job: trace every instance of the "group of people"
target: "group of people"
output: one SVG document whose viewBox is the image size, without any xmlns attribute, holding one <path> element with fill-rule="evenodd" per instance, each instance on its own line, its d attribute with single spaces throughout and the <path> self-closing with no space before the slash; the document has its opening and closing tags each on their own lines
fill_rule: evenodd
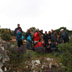
<svg viewBox="0 0 72 72">
<path fill-rule="evenodd" d="M 48 33 L 46 30 L 44 34 L 43 31 L 44 30 L 38 30 L 40 29 L 33 30 L 32 28 L 28 29 L 26 33 L 25 32 L 25 36 L 23 36 L 23 32 L 20 26 L 20 24 L 18 24 L 18 26 L 15 30 L 16 39 L 18 47 L 21 47 L 19 46 L 23 45 L 23 39 L 27 40 L 26 41 L 26 48 L 30 50 L 34 50 L 44 48 L 44 49 L 46 52 L 57 51 L 58 49 L 57 45 L 59 44 L 62 45 L 64 43 L 69 42 L 69 37 L 67 33 L 64 29 L 62 29 L 58 32 L 56 32 L 53 30 L 49 31 Z"/>
</svg>

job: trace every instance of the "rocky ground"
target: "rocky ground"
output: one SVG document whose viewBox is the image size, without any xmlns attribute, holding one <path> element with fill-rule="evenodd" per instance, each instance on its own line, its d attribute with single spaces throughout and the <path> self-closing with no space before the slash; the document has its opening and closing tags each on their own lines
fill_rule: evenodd
<svg viewBox="0 0 72 72">
<path fill-rule="evenodd" d="M 0 38 L 0 72 L 62 72 L 62 66 L 63 68 L 62 63 L 60 63 L 57 59 L 53 57 L 47 57 L 49 56 L 44 57 L 46 56 L 41 56 L 39 55 L 35 57 L 32 57 L 32 51 L 26 51 L 25 46 L 23 46 L 21 51 L 19 50 L 18 49 L 16 46 L 10 43 L 5 41 Z"/>
</svg>

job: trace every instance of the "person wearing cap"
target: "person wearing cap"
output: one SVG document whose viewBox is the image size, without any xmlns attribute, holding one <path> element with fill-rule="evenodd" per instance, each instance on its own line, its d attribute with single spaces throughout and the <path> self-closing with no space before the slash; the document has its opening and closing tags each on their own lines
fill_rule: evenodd
<svg viewBox="0 0 72 72">
<path fill-rule="evenodd" d="M 69 42 L 69 37 L 67 32 L 63 29 L 60 30 L 61 34 L 62 39 L 63 37 L 64 43 Z"/>
</svg>

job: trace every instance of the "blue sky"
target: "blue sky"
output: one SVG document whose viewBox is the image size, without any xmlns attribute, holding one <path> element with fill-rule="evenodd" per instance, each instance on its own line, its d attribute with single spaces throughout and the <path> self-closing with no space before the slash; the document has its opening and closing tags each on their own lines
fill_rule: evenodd
<svg viewBox="0 0 72 72">
<path fill-rule="evenodd" d="M 16 28 L 18 23 L 20 23 L 23 30 L 25 31 L 29 28 L 31 27 L 35 27 L 41 29 L 45 30 L 43 31 L 47 30 L 56 29 L 60 27 L 64 26 L 71 30 L 72 30 L 72 0 L 0 0 L 0 24 L 2 28 L 9 28 L 13 30 Z"/>
</svg>

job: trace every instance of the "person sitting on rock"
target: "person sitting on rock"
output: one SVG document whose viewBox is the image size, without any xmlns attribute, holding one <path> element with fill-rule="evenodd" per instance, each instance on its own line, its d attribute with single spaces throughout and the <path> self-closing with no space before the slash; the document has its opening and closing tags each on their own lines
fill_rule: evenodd
<svg viewBox="0 0 72 72">
<path fill-rule="evenodd" d="M 33 50 L 37 51 L 38 52 L 45 52 L 45 44 L 43 39 L 42 41 L 38 42 L 37 43 L 34 47 Z"/>
<path fill-rule="evenodd" d="M 60 36 L 58 33 L 57 38 L 56 40 L 57 44 L 61 44 L 65 42 L 64 41 L 61 36 L 61 34 Z"/>
<path fill-rule="evenodd" d="M 52 42 L 50 38 L 48 41 L 48 45 L 46 49 L 47 52 L 57 51 L 58 49 L 55 42 Z"/>
</svg>

